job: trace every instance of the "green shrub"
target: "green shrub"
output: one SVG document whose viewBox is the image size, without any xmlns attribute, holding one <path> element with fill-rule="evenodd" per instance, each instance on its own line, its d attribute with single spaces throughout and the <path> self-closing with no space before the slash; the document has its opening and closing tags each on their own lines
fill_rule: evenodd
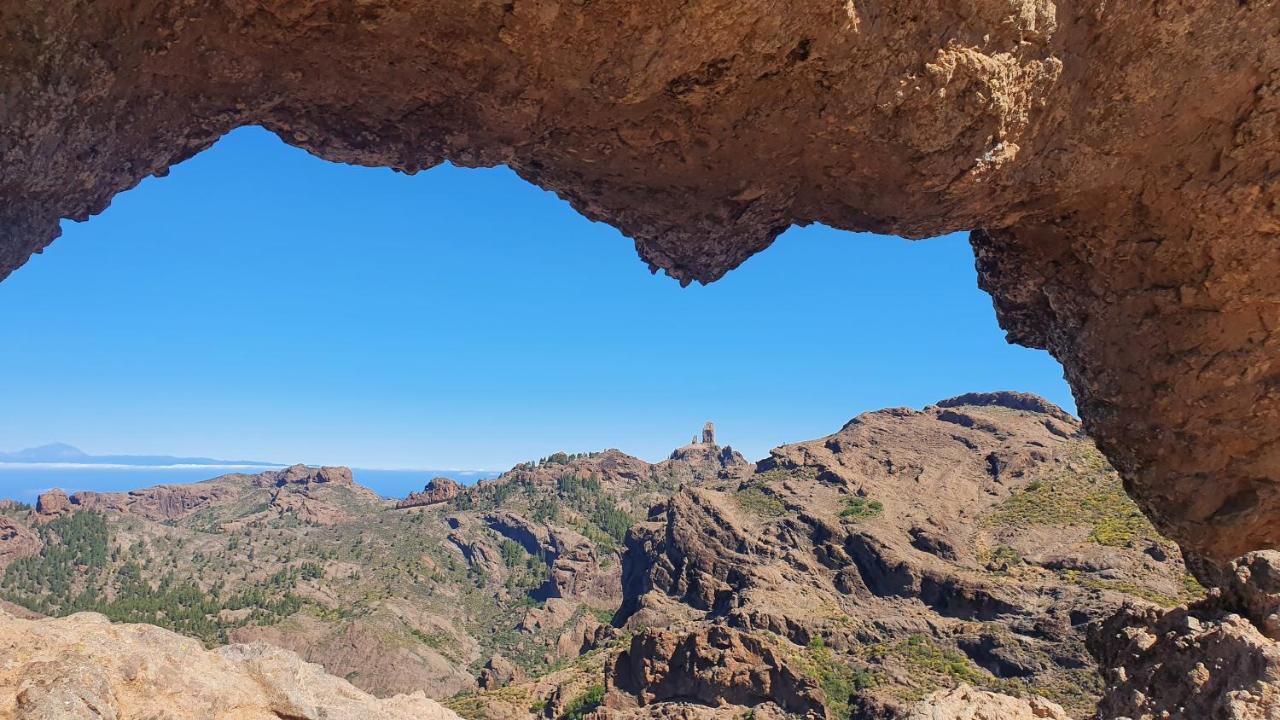
<svg viewBox="0 0 1280 720">
<path fill-rule="evenodd" d="M 882 514 L 884 507 L 880 501 L 859 497 L 855 497 L 844 500 L 845 507 L 839 512 L 842 519 L 859 520 L 877 517 Z"/>
<path fill-rule="evenodd" d="M 581 720 L 584 716 L 598 708 L 603 700 L 605 689 L 602 683 L 597 683 L 589 686 L 585 692 L 569 701 L 561 715 L 561 720 Z"/>
<path fill-rule="evenodd" d="M 1138 539 L 1161 541 L 1158 533 L 1125 491 L 1118 475 L 1092 445 L 1082 442 L 1072 453 L 1065 469 L 1050 477 L 1038 478 L 1000 504 L 988 524 L 1020 527 L 1030 525 L 1083 526 L 1091 528 L 1089 539 L 1101 545 L 1123 547 Z"/>
<path fill-rule="evenodd" d="M 765 518 L 780 517 L 787 513 L 785 505 L 775 497 L 767 492 L 759 485 L 753 484 L 734 493 L 734 498 L 743 509 Z"/>
<path fill-rule="evenodd" d="M 986 568 L 990 571 L 1002 574 L 1006 574 L 1014 568 L 1023 564 L 1024 560 L 1017 550 L 1007 545 L 999 545 L 984 558 Z"/>
<path fill-rule="evenodd" d="M 849 701 L 852 696 L 879 684 L 880 676 L 870 669 L 853 667 L 826 645 L 820 636 L 812 639 L 800 656 L 796 658 L 795 667 L 801 672 L 816 681 L 822 688 L 827 698 L 828 717 L 844 720 L 849 717 Z"/>
</svg>

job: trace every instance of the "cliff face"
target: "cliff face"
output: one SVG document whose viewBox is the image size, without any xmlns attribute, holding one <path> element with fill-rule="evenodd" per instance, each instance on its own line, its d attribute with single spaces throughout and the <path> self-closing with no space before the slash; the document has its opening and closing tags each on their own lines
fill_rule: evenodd
<svg viewBox="0 0 1280 720">
<path fill-rule="evenodd" d="M 663 628 L 677 637 L 654 646 L 679 645 L 722 626 L 769 641 L 786 666 L 823 683 L 822 706 L 838 718 L 852 706 L 868 718 L 906 718 L 922 695 L 963 682 L 1004 695 L 1042 694 L 1082 717 L 1090 712 L 1103 687 L 1086 646 L 1087 627 L 1110 617 L 1127 602 L 1174 604 L 1194 597 L 1175 545 L 1160 537 L 1123 494 L 1119 480 L 1069 415 L 1037 398 L 1006 393 L 965 396 L 921 411 L 899 409 L 863 414 L 829 437 L 777 448 L 750 477 L 681 490 L 630 531 L 623 561 L 623 605 L 615 621 L 627 628 Z M 660 692 L 619 676 L 612 687 L 638 702 L 661 705 Z M 802 712 L 786 703 L 759 697 L 748 706 L 769 700 L 786 712 Z M 958 703 L 958 696 L 937 699 L 941 706 Z M 674 680 L 656 676 L 655 688 Z"/>
<path fill-rule="evenodd" d="M 982 287 L 992 293 L 1000 322 L 1014 342 L 1047 349 L 1063 362 L 1088 428 L 1157 525 L 1185 546 L 1217 562 L 1280 543 L 1275 517 L 1280 508 L 1280 394 L 1274 393 L 1280 320 L 1280 186 L 1276 182 L 1280 10 L 1271 2 L 1148 4 L 1027 0 L 853 2 L 751 0 L 693 5 L 680 1 L 562 3 L 545 0 L 500 3 L 371 1 L 339 9 L 318 0 L 268 7 L 242 0 L 17 1 L 4 8 L 7 41 L 0 48 L 7 111 L 0 121 L 0 276 L 57 237 L 59 218 L 86 219 L 118 193 L 207 147 L 231 128 L 259 123 L 322 158 L 413 172 L 447 161 L 466 166 L 503 164 L 633 238 L 642 260 L 684 282 L 714 280 L 769 244 L 789 225 L 810 223 L 920 237 L 970 229 Z"/>
</svg>

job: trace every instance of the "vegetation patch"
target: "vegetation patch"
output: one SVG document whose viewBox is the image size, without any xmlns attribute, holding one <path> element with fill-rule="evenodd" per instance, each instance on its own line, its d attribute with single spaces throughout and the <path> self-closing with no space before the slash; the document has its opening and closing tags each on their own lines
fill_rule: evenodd
<svg viewBox="0 0 1280 720">
<path fill-rule="evenodd" d="M 978 559 L 988 571 L 1001 575 L 1007 575 L 1024 564 L 1024 560 L 1017 550 L 1007 545 L 1000 545 L 992 550 L 979 552 Z"/>
<path fill-rule="evenodd" d="M 1088 539 L 1100 545 L 1122 547 L 1140 539 L 1163 543 L 1155 529 L 1124 490 L 1118 475 L 1092 445 L 1082 442 L 1068 458 L 1067 469 L 1049 477 L 1037 479 L 999 505 L 988 522 L 993 525 L 1024 527 L 1030 525 L 1080 526 L 1092 528 Z"/>
<path fill-rule="evenodd" d="M 852 497 L 844 500 L 844 506 L 839 514 L 841 518 L 852 521 L 856 521 L 878 517 L 883 513 L 884 507 L 880 501 L 862 497 Z"/>
<path fill-rule="evenodd" d="M 605 687 L 601 682 L 590 685 L 582 694 L 576 696 L 567 703 L 563 712 L 560 716 L 561 720 L 581 720 L 584 716 L 598 708 L 604 699 Z"/>
<path fill-rule="evenodd" d="M 816 637 L 799 653 L 791 658 L 795 668 L 818 683 L 822 688 L 827 698 L 828 718 L 848 718 L 850 698 L 860 692 L 879 685 L 882 681 L 881 675 L 872 669 L 855 667 L 828 647 L 821 637 Z"/>
<path fill-rule="evenodd" d="M 787 514 L 787 510 L 784 504 L 761 485 L 753 483 L 733 493 L 734 498 L 741 508 L 756 515 L 767 518 L 774 518 L 783 516 Z"/>
<path fill-rule="evenodd" d="M 209 645 L 227 643 L 230 630 L 247 625 L 270 624 L 301 610 L 303 601 L 291 592 L 300 576 L 310 572 L 294 568 L 283 569 L 264 581 L 229 593 L 220 581 L 206 590 L 191 577 L 181 577 L 172 569 L 150 581 L 147 570 L 159 575 L 140 541 L 125 549 L 112 546 L 110 529 L 105 516 L 95 511 L 83 510 L 36 526 L 44 545 L 40 554 L 11 563 L 0 582 L 0 592 L 10 601 L 44 615 L 63 616 L 83 611 L 98 612 L 117 622 L 154 624 L 201 640 Z"/>
<path fill-rule="evenodd" d="M 1205 590 L 1190 574 L 1184 575 L 1182 592 L 1177 595 L 1164 594 L 1133 582 L 1100 578 L 1074 570 L 1059 571 L 1059 577 L 1065 581 L 1084 588 L 1119 592 L 1141 598 L 1160 606 L 1168 608 L 1196 601 L 1204 597 Z"/>
</svg>

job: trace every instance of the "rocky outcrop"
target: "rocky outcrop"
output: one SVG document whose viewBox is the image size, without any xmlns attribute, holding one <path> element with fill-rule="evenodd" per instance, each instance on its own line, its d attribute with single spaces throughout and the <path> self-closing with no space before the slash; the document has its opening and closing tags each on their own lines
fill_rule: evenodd
<svg viewBox="0 0 1280 720">
<path fill-rule="evenodd" d="M 681 464 L 692 467 L 699 477 L 710 478 L 748 473 L 753 466 L 738 452 L 729 446 L 719 446 L 708 443 L 697 443 L 678 448 L 672 452 L 667 461 L 658 464 L 658 468 L 677 467 Z"/>
<path fill-rule="evenodd" d="M 1034 394 L 1009 391 L 967 393 L 937 402 L 937 406 L 945 408 L 962 408 L 967 406 L 980 407 L 1000 407 L 1008 409 L 1025 411 L 1044 415 L 1072 426 L 1077 424 L 1074 418 L 1057 406 Z"/>
<path fill-rule="evenodd" d="M 937 691 L 914 706 L 905 720 L 1071 720 L 1062 708 L 1054 703 L 1035 696 L 1020 698 L 975 689 L 966 684 L 953 689 Z"/>
<path fill-rule="evenodd" d="M 396 504 L 397 509 L 403 509 L 447 502 L 458 496 L 462 489 L 461 485 L 452 479 L 445 477 L 436 477 L 429 481 L 422 492 L 413 492 Z"/>
<path fill-rule="evenodd" d="M 122 493 L 103 493 L 88 491 L 78 492 L 71 496 L 71 504 L 76 508 L 127 513 L 158 522 L 171 522 L 185 518 L 204 508 L 212 506 L 221 500 L 232 497 L 237 493 L 234 489 L 214 482 L 188 485 L 165 485 Z"/>
<path fill-rule="evenodd" d="M 1280 628 L 1276 612 L 1280 607 L 1280 552 L 1254 553 L 1231 564 L 1231 576 L 1222 590 L 1215 589 L 1204 601 L 1167 611 L 1145 606 L 1129 606 L 1091 631 L 1090 648 L 1102 666 L 1108 685 L 1098 707 L 1099 717 L 1177 720 L 1220 718 L 1227 720 L 1273 720 L 1280 716 Z"/>
<path fill-rule="evenodd" d="M 562 632 L 556 639 L 555 653 L 558 658 L 575 658 L 597 647 L 602 643 L 616 634 L 615 629 L 608 625 L 602 623 L 593 615 L 588 613 L 581 616 L 577 622 Z"/>
<path fill-rule="evenodd" d="M 519 544 L 531 555 L 541 558 L 549 566 L 548 578 L 544 585 L 533 593 L 538 599 L 569 598 L 583 601 L 593 606 L 609 609 L 615 608 L 620 599 L 619 576 L 620 570 L 618 564 L 603 567 L 597 546 L 585 537 L 571 529 L 533 522 L 513 513 L 502 512 L 485 515 L 484 522 L 498 534 Z"/>
<path fill-rule="evenodd" d="M 1251 620 L 1261 633 L 1272 640 L 1280 641 L 1280 551 L 1262 551 L 1246 555 L 1229 565 L 1229 572 L 1220 584 L 1221 604 L 1233 608 Z"/>
<path fill-rule="evenodd" d="M 158 522 L 173 522 L 187 518 L 204 509 L 238 498 L 246 487 L 263 488 L 273 492 L 269 507 L 277 514 L 293 514 L 309 524 L 332 525 L 346 517 L 342 509 L 311 490 L 338 487 L 345 488 L 362 496 L 367 502 L 378 502 L 375 494 L 354 484 L 350 469 L 345 467 L 311 467 L 299 464 L 280 470 L 273 470 L 254 475 L 231 474 L 203 482 L 186 485 L 162 485 L 123 493 L 79 492 L 69 497 L 66 509 L 86 509 L 127 513 Z"/>
<path fill-rule="evenodd" d="M 484 689 L 497 689 L 515 682 L 523 682 L 525 678 L 524 672 L 518 667 L 501 655 L 492 655 L 482 669 L 478 679 L 479 686 Z"/>
<path fill-rule="evenodd" d="M 825 717 L 825 695 L 816 682 L 795 672 L 778 652 L 757 638 L 719 625 L 688 634 L 648 631 L 635 634 L 627 648 L 615 656 L 605 667 L 606 705 L 617 710 L 636 705 L 646 706 L 676 700 L 712 706 L 731 705 L 750 708 L 769 703 L 789 714 L 820 720 Z"/>
<path fill-rule="evenodd" d="M 43 543 L 37 534 L 29 528 L 6 516 L 0 514 L 0 572 L 14 561 L 27 557 L 37 555 L 43 547 Z"/>
<path fill-rule="evenodd" d="M 306 524 L 322 526 L 330 526 L 342 523 L 350 519 L 350 515 L 342 507 L 308 491 L 305 486 L 283 486 L 274 492 L 269 505 L 269 510 L 280 517 L 291 516 Z"/>
<path fill-rule="evenodd" d="M 84 613 L 58 619 L 22 621 L 0 611 L 0 647 L 5 648 L 4 663 L 0 665 L 0 716 L 17 720 L 107 720 L 148 717 L 199 720 L 456 720 L 457 715 L 421 695 L 377 699 L 301 660 L 293 653 L 266 645 L 233 645 L 206 651 L 198 642 L 152 626 L 111 624 L 102 616 Z"/>
<path fill-rule="evenodd" d="M 682 489 L 629 530 L 623 560 L 623 603 L 614 621 L 627 629 L 724 625 L 743 632 L 782 637 L 800 649 L 819 643 L 859 672 L 882 678 L 856 693 L 867 717 L 901 717 L 912 708 L 900 698 L 955 684 L 956 676 L 938 677 L 920 658 L 955 664 L 970 683 L 994 691 L 1013 681 L 1042 688 L 1077 716 L 1090 713 L 1096 695 L 1088 673 L 1095 663 L 1085 646 L 1087 623 L 1105 620 L 1137 595 L 1175 604 L 1186 592 L 1185 571 L 1175 547 L 1146 525 L 1121 489 L 1121 482 L 1080 431 L 1078 420 L 1038 398 L 1001 393 L 965 396 L 921 410 L 898 409 L 862 414 L 832 436 L 776 448 L 752 477 Z M 863 648 L 884 647 L 869 663 Z"/>
<path fill-rule="evenodd" d="M 350 468 L 339 466 L 311 467 L 301 464 L 295 464 L 284 469 L 263 472 L 254 477 L 254 485 L 261 487 L 282 487 L 294 485 L 318 485 L 329 484 L 349 486 L 353 484 L 353 477 Z"/>
<path fill-rule="evenodd" d="M 64 491 L 56 488 L 38 495 L 35 510 L 38 516 L 45 518 L 49 518 L 69 512 L 71 508 L 70 500 Z"/>
</svg>

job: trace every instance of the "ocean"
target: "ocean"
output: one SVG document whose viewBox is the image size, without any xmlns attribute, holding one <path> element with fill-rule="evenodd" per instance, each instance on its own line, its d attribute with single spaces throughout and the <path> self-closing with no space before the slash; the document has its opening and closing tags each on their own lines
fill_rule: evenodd
<svg viewBox="0 0 1280 720">
<path fill-rule="evenodd" d="M 158 466 L 84 464 L 68 463 L 14 463 L 0 462 L 0 497 L 32 504 L 40 493 L 56 487 L 70 493 L 83 490 L 106 492 L 125 491 L 157 485 L 192 483 L 231 473 L 256 473 L 273 467 L 244 465 L 180 465 Z M 434 470 L 393 470 L 352 468 L 355 481 L 385 497 L 398 498 L 419 490 L 433 477 L 446 476 L 468 486 L 481 479 L 496 477 L 499 473 L 486 471 Z"/>
</svg>

